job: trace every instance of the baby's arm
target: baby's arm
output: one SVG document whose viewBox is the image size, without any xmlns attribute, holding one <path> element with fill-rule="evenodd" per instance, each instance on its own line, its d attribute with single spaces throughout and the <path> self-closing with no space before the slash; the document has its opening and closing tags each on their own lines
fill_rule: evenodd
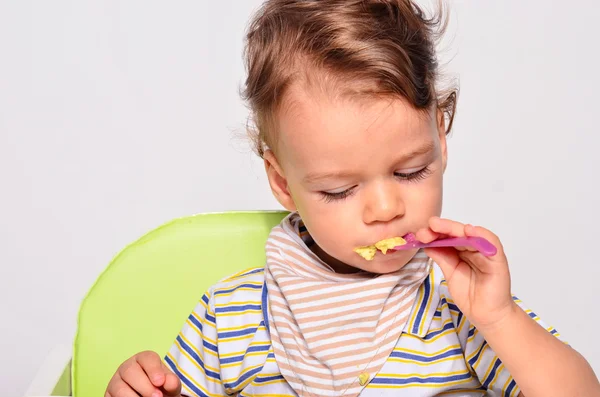
<svg viewBox="0 0 600 397">
<path fill-rule="evenodd" d="M 576 351 L 552 335 L 537 323 L 515 303 L 512 308 L 503 319 L 493 325 L 479 329 L 490 346 L 498 356 L 521 390 L 521 396 L 533 397 L 538 396 L 600 396 L 600 385 L 592 369 L 584 358 Z"/>
<path fill-rule="evenodd" d="M 486 229 L 435 217 L 429 220 L 429 227 L 417 231 L 417 240 L 427 243 L 442 236 L 463 237 L 484 237 L 499 249 L 496 255 L 487 257 L 466 247 L 458 248 L 429 248 L 424 250 L 442 269 L 452 299 L 474 327 L 471 339 L 477 338 L 475 332 L 483 336 L 483 340 L 471 358 L 477 368 L 479 356 L 495 355 L 501 360 L 493 362 L 498 368 L 492 367 L 490 371 L 499 371 L 499 366 L 504 365 L 523 394 L 528 397 L 543 396 L 600 396 L 600 385 L 592 369 L 583 357 L 548 332 L 531 318 L 512 300 L 508 263 L 501 243 L 497 236 Z M 483 383 L 487 383 L 490 374 L 478 374 Z M 491 348 L 489 353 L 486 344 Z"/>
</svg>

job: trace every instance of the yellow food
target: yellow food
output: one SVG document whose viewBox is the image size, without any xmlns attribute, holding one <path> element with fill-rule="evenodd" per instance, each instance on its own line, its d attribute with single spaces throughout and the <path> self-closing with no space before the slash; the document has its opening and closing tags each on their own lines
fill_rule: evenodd
<svg viewBox="0 0 600 397">
<path fill-rule="evenodd" d="M 385 239 L 375 243 L 375 247 L 380 250 L 383 254 L 386 254 L 389 249 L 393 249 L 394 247 L 406 244 L 406 240 L 401 237 L 392 237 L 394 238 Z"/>
<path fill-rule="evenodd" d="M 374 257 L 377 250 L 375 246 L 365 246 L 363 247 L 359 247 L 354 249 L 354 252 L 358 253 L 359 255 L 368 261 L 372 260 Z"/>
<path fill-rule="evenodd" d="M 406 244 L 406 240 L 401 237 L 392 237 L 394 238 L 385 239 L 378 242 L 373 245 L 360 247 L 354 249 L 354 252 L 358 253 L 360 256 L 369 261 L 373 259 L 378 249 L 385 255 L 387 251 L 394 248 L 394 247 Z"/>
</svg>

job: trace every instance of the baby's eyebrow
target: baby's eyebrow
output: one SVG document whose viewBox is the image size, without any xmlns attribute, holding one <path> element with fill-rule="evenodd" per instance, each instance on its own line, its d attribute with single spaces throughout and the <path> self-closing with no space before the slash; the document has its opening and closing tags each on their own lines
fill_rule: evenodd
<svg viewBox="0 0 600 397">
<path fill-rule="evenodd" d="M 304 182 L 309 184 L 318 182 L 323 180 L 334 179 L 338 179 L 349 178 L 355 175 L 354 173 L 350 172 L 342 171 L 337 172 L 313 173 L 307 174 L 303 179 Z"/>
<path fill-rule="evenodd" d="M 423 144 L 407 153 L 400 155 L 397 161 L 399 163 L 406 161 L 414 157 L 421 156 L 429 153 L 435 150 L 435 145 L 433 141 L 428 141 Z"/>
</svg>

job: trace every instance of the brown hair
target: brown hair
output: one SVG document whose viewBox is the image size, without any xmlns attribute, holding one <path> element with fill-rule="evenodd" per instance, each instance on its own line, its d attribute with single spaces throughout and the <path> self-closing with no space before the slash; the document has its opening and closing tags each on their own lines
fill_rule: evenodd
<svg viewBox="0 0 600 397">
<path fill-rule="evenodd" d="M 454 118 L 458 89 L 452 88 L 443 92 L 437 92 L 438 64 L 435 48 L 436 40 L 443 34 L 446 24 L 442 16 L 441 3 L 438 15 L 428 18 L 420 7 L 411 0 L 267 0 L 250 23 L 246 39 L 245 60 L 248 75 L 242 95 L 249 105 L 254 126 L 248 130 L 256 152 L 262 158 L 266 147 L 273 147 L 273 135 L 274 116 L 281 105 L 287 89 L 296 81 L 320 75 L 355 94 L 402 97 L 418 110 L 428 110 L 434 105 L 445 113 L 447 121 L 446 133 L 450 132 Z"/>
</svg>

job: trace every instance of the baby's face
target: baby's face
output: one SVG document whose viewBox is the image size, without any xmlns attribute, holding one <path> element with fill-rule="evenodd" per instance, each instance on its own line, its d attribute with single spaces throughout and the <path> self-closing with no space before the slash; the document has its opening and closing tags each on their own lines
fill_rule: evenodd
<svg viewBox="0 0 600 397">
<path fill-rule="evenodd" d="M 357 268 L 376 273 L 388 273 L 398 270 L 412 258 L 414 251 L 398 251 L 384 255 L 379 251 L 372 261 L 367 261 L 353 251 L 357 247 L 369 245 L 387 238 L 401 236 L 425 226 L 430 216 L 440 216 L 442 204 L 442 178 L 446 163 L 446 142 L 443 121 L 433 109 L 429 114 L 417 111 L 401 99 L 363 99 L 359 101 L 295 89 L 288 93 L 287 103 L 277 117 L 278 125 L 275 154 L 268 153 L 266 161 L 270 183 L 277 198 L 288 210 L 298 210 L 317 246 L 314 251 L 338 272 L 352 272 Z"/>
</svg>

